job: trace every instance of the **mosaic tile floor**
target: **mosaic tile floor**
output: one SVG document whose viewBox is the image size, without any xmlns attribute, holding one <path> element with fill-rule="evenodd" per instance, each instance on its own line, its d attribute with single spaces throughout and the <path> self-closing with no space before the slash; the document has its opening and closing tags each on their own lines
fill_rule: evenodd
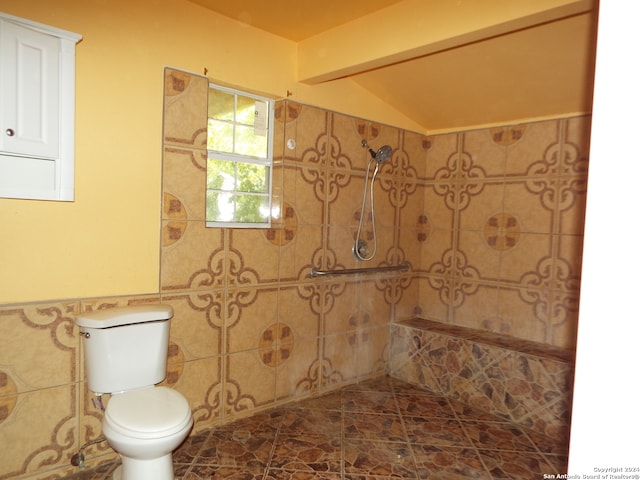
<svg viewBox="0 0 640 480">
<path fill-rule="evenodd" d="M 566 440 L 558 441 L 529 432 L 500 419 L 388 377 L 381 377 L 320 397 L 295 403 L 208 431 L 192 435 L 174 454 L 177 480 L 225 479 L 260 480 L 379 480 L 405 478 L 439 480 L 483 479 L 530 479 L 543 478 L 544 473 L 566 473 L 567 453 Z M 100 480 L 109 478 L 116 465 L 107 465 L 97 470 L 76 475 L 73 479 Z"/>
</svg>

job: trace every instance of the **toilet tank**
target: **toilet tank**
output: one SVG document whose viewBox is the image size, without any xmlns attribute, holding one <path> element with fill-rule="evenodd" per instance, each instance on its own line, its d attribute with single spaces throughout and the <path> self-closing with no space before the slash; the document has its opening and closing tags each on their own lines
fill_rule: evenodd
<svg viewBox="0 0 640 480">
<path fill-rule="evenodd" d="M 171 306 L 160 304 L 107 309 L 80 314 L 76 318 L 76 323 L 80 328 L 81 339 L 84 349 L 86 376 L 89 389 L 96 393 L 115 393 L 156 384 L 165 379 L 169 336 L 170 318 L 174 315 Z"/>
</svg>

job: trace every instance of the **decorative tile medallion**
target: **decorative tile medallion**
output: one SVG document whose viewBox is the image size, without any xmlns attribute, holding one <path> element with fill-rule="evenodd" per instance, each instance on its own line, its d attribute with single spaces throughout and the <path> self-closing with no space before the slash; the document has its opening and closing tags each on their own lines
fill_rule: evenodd
<svg viewBox="0 0 640 480">
<path fill-rule="evenodd" d="M 424 242 L 428 239 L 430 232 L 431 228 L 430 223 L 428 218 L 426 214 L 421 214 L 416 222 L 416 226 L 417 240 L 420 242 Z"/>
<path fill-rule="evenodd" d="M 485 225 L 484 232 L 487 245 L 496 250 L 507 250 L 513 248 L 518 242 L 520 238 L 520 229 L 517 220 L 514 216 L 507 214 L 496 214 L 489 218 Z"/>
<path fill-rule="evenodd" d="M 262 334 L 259 341 L 259 347 L 262 361 L 266 366 L 275 367 L 280 365 L 290 358 L 294 345 L 294 336 L 291 328 L 285 324 L 280 323 L 270 325 Z"/>
<path fill-rule="evenodd" d="M 298 222 L 295 210 L 291 205 L 284 203 L 283 208 L 283 224 L 281 228 L 274 228 L 266 230 L 264 233 L 267 239 L 274 245 L 281 246 L 288 244 L 295 238 L 298 227 Z"/>
<path fill-rule="evenodd" d="M 522 138 L 525 132 L 526 126 L 522 125 L 517 125 L 508 127 L 494 128 L 490 129 L 490 133 L 493 140 L 496 143 L 503 146 L 509 146 L 514 144 Z"/>
<path fill-rule="evenodd" d="M 17 387 L 11 376 L 4 371 L 0 370 L 0 424 L 9 418 L 16 405 L 17 399 Z"/>
</svg>

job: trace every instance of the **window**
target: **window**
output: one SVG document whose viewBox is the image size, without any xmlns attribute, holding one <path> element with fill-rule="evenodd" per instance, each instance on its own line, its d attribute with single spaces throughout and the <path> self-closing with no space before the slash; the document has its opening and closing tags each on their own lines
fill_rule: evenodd
<svg viewBox="0 0 640 480">
<path fill-rule="evenodd" d="M 273 144 L 273 101 L 235 90 L 210 84 L 208 93 L 207 168 L 206 203 L 206 226 L 211 227 L 270 227 Z"/>
</svg>

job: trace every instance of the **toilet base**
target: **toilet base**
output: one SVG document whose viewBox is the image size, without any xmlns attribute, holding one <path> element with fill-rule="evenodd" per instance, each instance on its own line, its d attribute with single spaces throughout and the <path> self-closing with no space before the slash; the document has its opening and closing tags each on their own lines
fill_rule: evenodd
<svg viewBox="0 0 640 480">
<path fill-rule="evenodd" d="M 122 463 L 113 473 L 112 480 L 139 480 L 143 479 L 164 480 L 175 480 L 175 476 L 173 467 L 172 454 L 153 459 L 136 459 L 127 457 L 120 455 Z"/>
</svg>

